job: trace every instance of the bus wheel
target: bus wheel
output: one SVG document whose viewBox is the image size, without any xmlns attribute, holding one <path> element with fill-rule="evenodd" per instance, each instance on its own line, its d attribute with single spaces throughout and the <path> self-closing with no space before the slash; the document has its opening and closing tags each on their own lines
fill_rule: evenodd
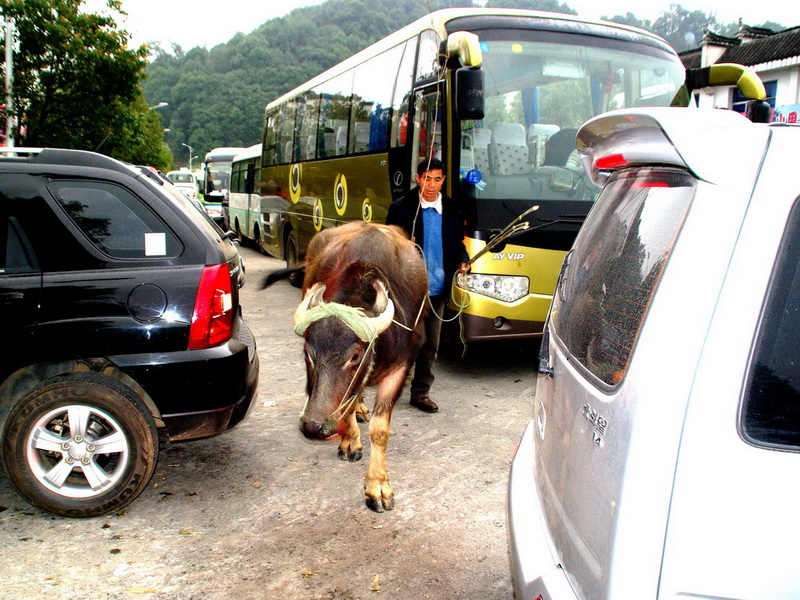
<svg viewBox="0 0 800 600">
<path fill-rule="evenodd" d="M 249 244 L 249 240 L 243 237 L 241 231 L 239 222 L 237 217 L 235 221 L 234 229 L 236 236 L 239 241 L 240 245 L 245 247 Z"/>
<path fill-rule="evenodd" d="M 297 266 L 298 262 L 298 248 L 295 236 L 290 231 L 286 244 L 286 258 L 287 268 L 293 268 Z M 291 285 L 298 288 L 302 288 L 304 272 L 298 271 L 289 276 L 289 280 Z"/>
</svg>

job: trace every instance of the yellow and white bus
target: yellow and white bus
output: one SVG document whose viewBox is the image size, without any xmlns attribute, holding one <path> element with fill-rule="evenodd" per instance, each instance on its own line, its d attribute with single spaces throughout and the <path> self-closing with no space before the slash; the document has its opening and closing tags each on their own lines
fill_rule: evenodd
<svg viewBox="0 0 800 600">
<path fill-rule="evenodd" d="M 446 164 L 446 193 L 458 202 L 466 218 L 466 247 L 474 260 L 471 274 L 454 288 L 453 298 L 461 306 L 464 341 L 540 336 L 562 261 L 598 192 L 575 157 L 575 130 L 586 120 L 609 109 L 668 105 L 684 82 L 685 71 L 676 53 L 660 38 L 642 30 L 560 14 L 508 9 L 443 9 L 423 17 L 266 105 L 261 178 L 261 200 L 269 205 L 262 218 L 260 248 L 291 266 L 302 260 L 310 238 L 319 230 L 356 219 L 383 223 L 391 200 L 410 192 L 417 163 L 434 155 Z"/>
</svg>

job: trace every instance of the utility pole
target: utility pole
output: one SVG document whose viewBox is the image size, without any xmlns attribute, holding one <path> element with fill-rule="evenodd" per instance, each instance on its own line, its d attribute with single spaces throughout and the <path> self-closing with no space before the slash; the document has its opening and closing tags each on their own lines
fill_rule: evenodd
<svg viewBox="0 0 800 600">
<path fill-rule="evenodd" d="M 14 18 L 5 18 L 5 75 L 6 97 L 5 111 L 6 115 L 6 136 L 5 145 L 8 147 L 14 147 L 14 127 L 15 121 L 13 113 L 13 55 L 14 33 Z"/>
</svg>

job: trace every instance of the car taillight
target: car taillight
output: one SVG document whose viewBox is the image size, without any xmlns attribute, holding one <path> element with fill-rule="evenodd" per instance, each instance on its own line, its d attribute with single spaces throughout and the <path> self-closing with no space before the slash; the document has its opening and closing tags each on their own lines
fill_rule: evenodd
<svg viewBox="0 0 800 600">
<path fill-rule="evenodd" d="M 231 337 L 234 317 L 233 302 L 233 293 L 230 275 L 226 264 L 206 266 L 201 277 L 200 284 L 196 299 L 189 336 L 189 349 L 199 349 L 214 346 L 225 342 Z"/>
</svg>

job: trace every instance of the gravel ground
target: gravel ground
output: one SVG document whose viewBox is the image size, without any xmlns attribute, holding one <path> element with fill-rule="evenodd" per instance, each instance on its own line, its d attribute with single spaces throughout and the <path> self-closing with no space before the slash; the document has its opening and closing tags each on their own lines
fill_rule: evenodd
<svg viewBox="0 0 800 600">
<path fill-rule="evenodd" d="M 442 349 L 432 396 L 440 405 L 440 413 L 429 415 L 410 407 L 406 390 L 394 409 L 387 461 L 397 509 L 378 515 L 364 506 L 363 484 L 369 453 L 366 425 L 362 425 L 365 458 L 356 464 L 338 461 L 336 444 L 307 443 L 297 430 L 297 417 L 302 407 L 305 376 L 301 358 L 302 340 L 291 331 L 291 317 L 301 293 L 284 281 L 264 291 L 258 289 L 262 276 L 284 264 L 243 247 L 248 279 L 242 291 L 245 317 L 257 337 L 261 367 L 259 391 L 253 411 L 237 429 L 216 438 L 172 446 L 162 452 L 158 468 L 147 490 L 120 514 L 81 520 L 58 518 L 32 508 L 17 496 L 4 474 L 0 479 L 0 598 L 11 600 L 55 598 L 62 600 L 146 598 L 156 600 L 290 599 L 497 600 L 512 598 L 507 549 L 505 498 L 510 458 L 532 411 L 536 344 L 516 343 L 472 345 L 464 358 L 460 346 L 447 345 Z"/>
</svg>

